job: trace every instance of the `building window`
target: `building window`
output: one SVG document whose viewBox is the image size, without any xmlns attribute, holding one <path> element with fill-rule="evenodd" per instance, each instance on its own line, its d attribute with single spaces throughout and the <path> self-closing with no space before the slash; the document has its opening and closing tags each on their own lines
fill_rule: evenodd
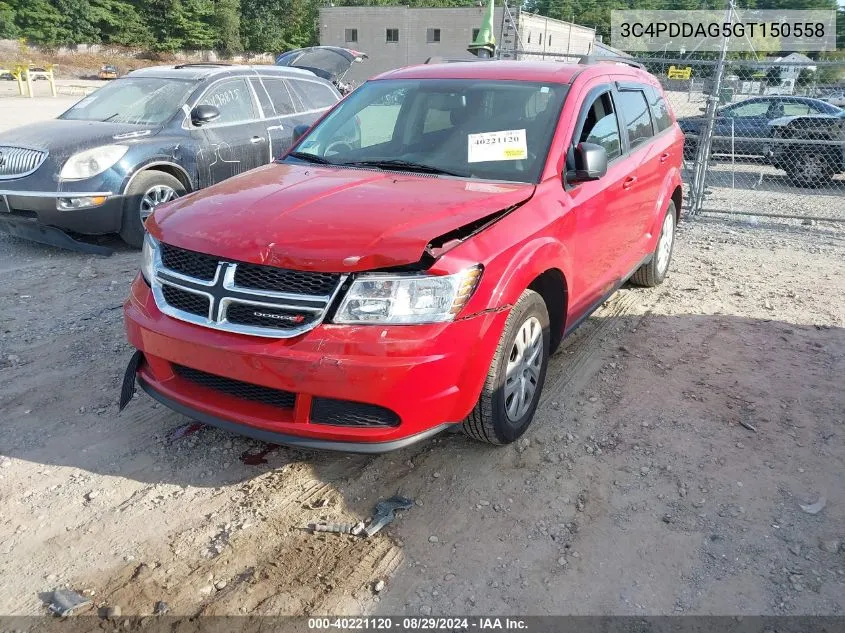
<svg viewBox="0 0 845 633">
<path fill-rule="evenodd" d="M 386 42 L 391 43 L 399 43 L 399 28 L 387 28 L 386 31 Z"/>
<path fill-rule="evenodd" d="M 552 39 L 550 34 L 548 37 L 548 46 L 551 46 L 552 42 Z"/>
<path fill-rule="evenodd" d="M 347 28 L 345 31 L 345 42 L 350 43 L 358 43 L 358 34 L 357 29 L 353 29 Z"/>
<path fill-rule="evenodd" d="M 434 28 L 428 28 L 426 34 L 426 39 L 427 43 L 439 43 L 441 40 L 441 30 Z"/>
<path fill-rule="evenodd" d="M 531 44 L 531 34 L 529 31 L 528 36 L 527 44 Z"/>
<path fill-rule="evenodd" d="M 474 43 L 479 34 L 480 30 L 481 29 L 476 28 L 474 29 L 472 29 L 472 40 Z"/>
</svg>

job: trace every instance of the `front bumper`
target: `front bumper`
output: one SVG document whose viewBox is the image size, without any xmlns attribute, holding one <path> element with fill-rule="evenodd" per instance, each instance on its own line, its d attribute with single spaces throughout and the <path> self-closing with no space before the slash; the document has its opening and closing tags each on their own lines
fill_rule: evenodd
<svg viewBox="0 0 845 633">
<path fill-rule="evenodd" d="M 368 452 L 390 451 L 428 436 L 464 419 L 475 405 L 507 317 L 506 310 L 471 315 L 451 323 L 411 326 L 359 326 L 324 324 L 294 339 L 266 339 L 223 332 L 179 321 L 160 313 L 146 283 L 138 276 L 123 309 L 129 342 L 144 354 L 136 377 L 141 387 L 165 405 L 194 419 L 270 442 L 320 448 Z M 226 379 L 295 394 L 292 406 L 280 406 L 226 393 L 185 378 L 179 366 Z M 395 413 L 396 425 L 355 425 L 344 419 L 342 410 L 329 425 L 314 418 L 314 407 L 320 398 L 379 407 Z"/>
<path fill-rule="evenodd" d="M 5 206 L 0 200 L 0 212 L 14 218 L 34 221 L 41 225 L 87 235 L 101 235 L 119 231 L 122 223 L 123 197 L 108 191 L 86 192 L 30 192 L 0 189 L 0 195 L 5 201 Z M 87 198 L 99 196 L 107 197 L 106 202 L 98 206 L 68 210 L 59 209 L 57 202 L 63 198 Z"/>
</svg>

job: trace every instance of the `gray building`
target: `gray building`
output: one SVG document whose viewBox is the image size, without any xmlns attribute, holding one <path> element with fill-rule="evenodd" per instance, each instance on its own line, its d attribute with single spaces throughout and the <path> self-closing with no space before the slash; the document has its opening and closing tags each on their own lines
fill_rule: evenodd
<svg viewBox="0 0 845 633">
<path fill-rule="evenodd" d="M 356 64 L 347 75 L 347 79 L 359 82 L 379 73 L 404 66 L 423 63 L 430 57 L 460 58 L 472 56 L 466 48 L 474 40 L 486 12 L 483 6 L 460 8 L 414 8 L 403 6 L 377 7 L 357 6 L 353 7 L 324 7 L 320 9 L 320 44 L 341 46 L 365 52 L 370 58 L 362 64 Z M 595 36 L 594 29 L 513 10 L 505 19 L 503 7 L 496 6 L 494 23 L 496 39 L 504 58 L 557 59 L 559 55 L 583 55 L 591 53 Z"/>
</svg>

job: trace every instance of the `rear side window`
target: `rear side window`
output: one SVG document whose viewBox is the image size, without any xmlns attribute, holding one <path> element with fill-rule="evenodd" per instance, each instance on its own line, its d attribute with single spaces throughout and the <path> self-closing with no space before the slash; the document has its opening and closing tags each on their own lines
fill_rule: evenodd
<svg viewBox="0 0 845 633">
<path fill-rule="evenodd" d="M 294 99 L 284 80 L 272 78 L 262 78 L 260 82 L 273 105 L 277 116 L 283 116 L 295 114 L 297 109 L 295 105 Z"/>
<path fill-rule="evenodd" d="M 335 104 L 339 100 L 328 86 L 316 82 L 297 80 L 290 80 L 290 84 L 299 97 L 307 110 L 317 110 L 327 108 Z"/>
<path fill-rule="evenodd" d="M 628 132 L 629 143 L 632 149 L 649 140 L 654 134 L 649 108 L 643 90 L 621 90 L 619 94 L 619 110 Z"/>
<path fill-rule="evenodd" d="M 578 142 L 586 142 L 600 145 L 606 149 L 608 160 L 612 160 L 621 155 L 621 141 L 617 115 L 614 108 L 610 93 L 606 92 L 595 99 L 589 108 Z"/>
<path fill-rule="evenodd" d="M 672 123 L 671 115 L 667 103 L 656 87 L 651 89 L 652 95 L 651 112 L 654 123 L 656 133 L 659 133 L 671 127 Z"/>
<path fill-rule="evenodd" d="M 269 95 L 262 83 L 262 80 L 257 78 L 251 78 L 250 81 L 257 97 L 265 118 L 269 118 L 275 116 L 275 111 Z"/>
</svg>

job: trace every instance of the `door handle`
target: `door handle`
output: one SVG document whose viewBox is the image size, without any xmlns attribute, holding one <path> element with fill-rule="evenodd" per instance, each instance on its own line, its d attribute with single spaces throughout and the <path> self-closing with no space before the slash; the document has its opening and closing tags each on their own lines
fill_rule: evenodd
<svg viewBox="0 0 845 633">
<path fill-rule="evenodd" d="M 661 154 L 660 159 L 659 158 L 660 163 L 665 163 L 666 161 L 670 157 L 670 153 L 668 152 L 664 152 L 666 153 Z"/>
<path fill-rule="evenodd" d="M 623 189 L 630 189 L 636 181 L 638 179 L 635 177 L 630 177 L 626 178 L 622 185 Z"/>
<path fill-rule="evenodd" d="M 250 140 L 251 143 L 255 144 L 260 143 L 265 141 L 264 137 L 258 136 L 253 136 Z"/>
</svg>

